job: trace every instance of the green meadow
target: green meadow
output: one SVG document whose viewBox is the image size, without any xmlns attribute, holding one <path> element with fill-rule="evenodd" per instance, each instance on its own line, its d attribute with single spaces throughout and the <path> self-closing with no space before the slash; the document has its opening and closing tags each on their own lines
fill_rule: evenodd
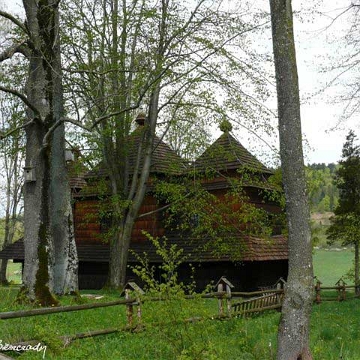
<svg viewBox="0 0 360 360">
<path fill-rule="evenodd" d="M 34 339 L 47 347 L 44 359 L 83 359 L 138 360 L 158 359 L 165 360 L 199 360 L 204 359 L 263 360 L 276 358 L 276 336 L 280 313 L 273 311 L 245 319 L 235 318 L 228 320 L 219 320 L 210 318 L 217 313 L 217 301 L 212 299 L 186 300 L 180 297 L 176 300 L 160 302 L 144 302 L 142 310 L 142 326 L 135 331 L 120 331 L 113 334 L 78 340 L 66 345 L 59 339 L 62 336 L 109 328 L 123 329 L 126 324 L 125 306 L 119 306 L 56 314 L 0 321 L 0 341 L 11 344 Z M 318 305 L 314 305 L 311 322 L 311 347 L 314 359 L 320 360 L 345 359 L 359 360 L 360 350 L 360 304 L 358 299 L 352 299 L 344 302 L 324 302 Z M 341 251 L 316 250 L 314 254 L 314 268 L 317 275 L 325 285 L 332 285 L 352 267 L 353 254 L 351 250 Z M 28 308 L 14 303 L 18 288 L 13 286 L 0 288 L 0 312 Z M 78 299 L 71 297 L 60 298 L 61 304 L 68 305 L 98 301 L 109 301 L 120 298 L 117 293 L 87 291 L 87 293 L 101 293 L 104 297 L 98 300 Z M 14 358 L 25 359 L 43 359 L 44 352 L 29 351 L 19 354 L 14 352 L 6 353 Z M 184 319 L 203 317 L 200 321 L 184 322 Z"/>
<path fill-rule="evenodd" d="M 314 275 L 322 282 L 323 286 L 333 286 L 341 277 L 345 277 L 348 272 L 349 272 L 353 265 L 354 253 L 352 249 L 348 248 L 346 250 L 324 249 L 319 249 L 314 251 L 313 257 Z M 346 282 L 350 284 L 350 280 L 345 279 Z"/>
</svg>

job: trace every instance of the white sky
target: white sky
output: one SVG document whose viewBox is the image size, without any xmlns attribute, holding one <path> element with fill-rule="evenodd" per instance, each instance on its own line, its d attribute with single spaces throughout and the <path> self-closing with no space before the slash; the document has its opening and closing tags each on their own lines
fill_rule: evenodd
<svg viewBox="0 0 360 360">
<path fill-rule="evenodd" d="M 339 34 L 346 25 L 346 17 L 340 19 L 328 29 L 325 29 L 331 21 L 330 17 L 334 17 L 339 11 L 339 9 L 349 5 L 350 1 L 344 0 L 325 0 L 317 9 L 328 16 L 315 16 L 314 21 L 309 14 L 308 16 L 310 21 L 301 23 L 296 20 L 294 25 L 297 51 L 297 59 L 300 89 L 300 95 L 303 99 L 318 91 L 333 77 L 320 72 L 320 68 L 327 57 L 332 55 L 333 51 L 340 51 L 342 50 L 329 45 L 327 41 L 336 33 Z M 332 129 L 338 122 L 343 109 L 343 104 L 331 104 L 334 95 L 336 95 L 335 91 L 328 90 L 321 95 L 313 97 L 310 101 L 303 101 L 301 108 L 302 124 L 303 132 L 313 150 L 307 153 L 308 162 L 336 162 L 340 159 L 342 147 L 345 141 L 345 137 L 350 128 L 357 130 L 355 126 L 358 116 L 342 124 L 340 128 Z M 295 10 L 296 10 L 295 4 L 299 6 L 299 1 L 293 1 Z"/>
<path fill-rule="evenodd" d="M 330 16 L 334 16 L 335 9 L 344 8 L 351 0 L 326 0 L 322 2 L 317 1 L 317 9 L 328 14 L 329 18 L 318 16 L 315 13 L 305 12 L 301 23 L 296 17 L 295 20 L 295 34 L 297 45 L 297 58 L 300 87 L 300 94 L 303 99 L 319 90 L 328 80 L 325 75 L 320 73 L 319 69 L 322 64 L 322 56 L 331 53 L 331 48 L 326 42 L 326 37 L 331 37 L 331 31 L 340 31 L 343 24 L 341 21 L 346 21 L 346 18 L 339 20 L 331 30 L 321 31 L 330 21 Z M 346 135 L 351 126 L 357 133 L 358 129 L 356 125 L 358 118 L 344 124 L 341 129 L 331 130 L 337 123 L 342 109 L 342 104 L 335 105 L 331 105 L 330 92 L 327 92 L 321 96 L 314 97 L 309 101 L 303 102 L 301 110 L 303 134 L 310 146 L 305 149 L 307 163 L 320 162 L 336 162 L 340 159 L 342 146 L 345 140 Z M 0 0 L 5 6 L 7 11 L 12 12 L 16 9 L 16 4 L 21 4 L 22 2 L 18 0 Z M 305 7 L 311 7 L 306 1 L 293 0 L 293 4 L 294 10 Z M 268 1 L 260 0 L 264 2 L 264 6 L 268 7 Z M 246 141 L 239 139 L 246 147 Z M 258 5 L 257 0 L 254 0 L 254 4 Z M 312 7 L 314 2 L 310 2 Z"/>
</svg>

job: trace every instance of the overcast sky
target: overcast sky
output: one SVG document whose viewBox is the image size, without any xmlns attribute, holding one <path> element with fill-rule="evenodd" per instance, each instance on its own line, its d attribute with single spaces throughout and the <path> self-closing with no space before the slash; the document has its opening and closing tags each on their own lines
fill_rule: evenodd
<svg viewBox="0 0 360 360">
<path fill-rule="evenodd" d="M 353 128 L 357 132 L 356 124 L 359 119 L 355 117 L 335 130 L 331 130 L 338 122 L 342 109 L 342 104 L 333 105 L 330 97 L 336 93 L 330 90 L 319 96 L 312 96 L 331 78 L 320 72 L 320 68 L 325 58 L 333 51 L 340 51 L 339 49 L 333 50 L 335 45 L 329 45 L 327 40 L 342 31 L 342 26 L 345 26 L 346 18 L 338 20 L 335 25 L 325 31 L 324 28 L 329 24 L 331 20 L 350 0 L 329 0 L 319 4 L 317 9 L 326 15 L 320 16 L 316 13 L 305 12 L 302 19 L 295 17 L 295 34 L 297 45 L 297 59 L 300 87 L 300 94 L 303 100 L 301 111 L 303 134 L 310 147 L 306 147 L 306 162 L 336 162 L 340 159 L 342 146 L 349 128 Z M 7 11 L 12 12 L 21 1 L 15 0 L 0 0 L 4 3 Z M 294 11 L 310 4 L 297 0 L 293 0 Z M 264 0 L 264 6 L 268 7 L 268 2 Z M 246 147 L 246 140 L 240 139 L 243 143 Z M 257 6 L 259 0 L 254 0 Z M 311 100 L 306 100 L 309 96 Z"/>
<path fill-rule="evenodd" d="M 304 16 L 309 18 L 307 23 L 303 17 L 303 22 L 295 21 L 295 31 L 297 44 L 297 59 L 299 76 L 300 94 L 303 100 L 301 111 L 303 132 L 313 150 L 306 155 L 311 162 L 336 162 L 340 159 L 342 147 L 347 133 L 351 127 L 357 132 L 356 125 L 359 121 L 358 116 L 334 128 L 338 123 L 343 110 L 343 104 L 334 104 L 333 98 L 336 94 L 336 89 L 329 89 L 317 96 L 313 96 L 333 78 L 333 74 L 325 74 L 320 71 L 323 64 L 336 52 L 341 52 L 336 43 L 331 43 L 333 39 L 340 35 L 347 26 L 347 17 L 340 18 L 327 29 L 332 20 L 350 1 L 346 0 L 329 0 L 323 2 L 317 10 L 323 12 L 322 16 L 316 14 Z M 293 3 L 299 6 L 299 1 L 294 1 Z M 306 101 L 304 99 L 310 96 L 310 100 Z"/>
</svg>

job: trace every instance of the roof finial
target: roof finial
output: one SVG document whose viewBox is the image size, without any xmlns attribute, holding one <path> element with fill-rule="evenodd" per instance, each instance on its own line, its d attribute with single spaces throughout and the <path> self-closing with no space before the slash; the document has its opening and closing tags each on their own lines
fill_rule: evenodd
<svg viewBox="0 0 360 360">
<path fill-rule="evenodd" d="M 229 120 L 225 119 L 220 123 L 219 127 L 222 132 L 227 133 L 232 131 L 232 126 Z"/>
<path fill-rule="evenodd" d="M 140 126 L 144 126 L 146 118 L 146 114 L 143 112 L 139 112 L 139 113 L 136 118 L 135 120 L 138 125 Z"/>
</svg>

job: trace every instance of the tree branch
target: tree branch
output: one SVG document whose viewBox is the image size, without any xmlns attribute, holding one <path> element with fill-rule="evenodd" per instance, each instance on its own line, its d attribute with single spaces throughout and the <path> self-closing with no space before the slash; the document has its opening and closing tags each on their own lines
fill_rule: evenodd
<svg viewBox="0 0 360 360">
<path fill-rule="evenodd" d="M 40 113 L 36 107 L 31 103 L 25 95 L 21 93 L 14 89 L 7 88 L 0 85 L 0 91 L 3 91 L 7 93 L 10 93 L 16 96 L 22 100 L 25 104 L 27 106 L 34 112 L 35 116 L 36 117 L 40 120 L 42 120 L 41 117 Z"/>
<path fill-rule="evenodd" d="M 139 219 L 149 215 L 153 215 L 152 214 L 160 212 L 170 207 L 173 204 L 168 204 L 164 206 L 156 209 L 149 212 L 143 213 L 139 215 L 138 215 L 137 219 Z"/>
<path fill-rule="evenodd" d="M 28 35 L 29 35 L 28 31 L 26 27 L 22 22 L 17 19 L 12 15 L 6 12 L 0 10 L 0 16 L 1 16 L 9 20 L 19 27 L 22 30 Z"/>
<path fill-rule="evenodd" d="M 92 128 L 90 128 L 86 126 L 80 122 L 74 119 L 69 118 L 65 117 L 61 117 L 53 126 L 51 126 L 45 135 L 43 139 L 43 142 L 42 147 L 45 148 L 49 145 L 49 138 L 58 127 L 65 122 L 68 122 L 80 127 L 90 132 L 92 131 Z"/>
<path fill-rule="evenodd" d="M 1 134 L 0 132 L 0 140 L 2 140 L 7 137 L 11 135 L 19 130 L 23 129 L 28 126 L 35 122 L 36 119 L 32 119 L 24 124 L 17 127 L 11 130 L 4 134 Z"/>
<path fill-rule="evenodd" d="M 93 127 L 89 127 L 85 125 L 81 122 L 77 120 L 71 118 L 65 117 L 64 117 L 60 119 L 61 121 L 71 123 L 87 131 L 91 132 L 93 129 Z"/>
<path fill-rule="evenodd" d="M 23 43 L 18 44 L 14 44 L 8 48 L 6 49 L 1 53 L 0 54 L 0 62 L 12 58 L 12 56 L 16 53 L 20 53 L 27 57 L 28 57 L 28 48 L 25 46 L 26 42 L 26 41 L 21 42 Z"/>
</svg>

